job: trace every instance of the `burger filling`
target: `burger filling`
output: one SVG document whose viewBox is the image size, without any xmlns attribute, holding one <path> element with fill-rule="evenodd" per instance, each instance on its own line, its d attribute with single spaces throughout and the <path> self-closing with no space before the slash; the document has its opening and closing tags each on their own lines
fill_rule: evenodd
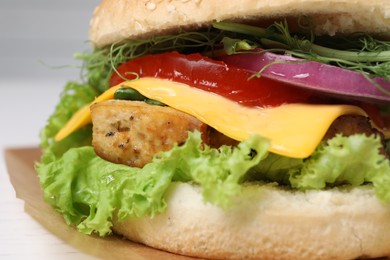
<svg viewBox="0 0 390 260">
<path fill-rule="evenodd" d="M 261 185 L 268 183 L 293 192 L 299 192 L 311 189 L 349 189 L 359 186 L 373 187 L 380 201 L 390 203 L 390 163 L 387 158 L 386 145 L 390 136 L 387 125 L 390 99 L 389 42 L 377 40 L 368 35 L 358 34 L 346 37 L 315 37 L 303 27 L 298 34 L 289 33 L 287 23 L 277 23 L 265 29 L 249 25 L 221 22 L 203 30 L 141 40 L 131 40 L 96 50 L 92 53 L 78 55 L 85 63 L 87 82 L 68 82 L 54 113 L 41 133 L 43 154 L 37 169 L 46 200 L 62 214 L 68 224 L 75 225 L 83 233 L 105 235 L 110 233 L 114 215 L 121 220 L 131 217 L 153 216 L 166 211 L 165 193 L 173 182 L 188 182 L 201 187 L 204 201 L 228 210 L 244 185 Z"/>
<path fill-rule="evenodd" d="M 150 162 L 157 153 L 170 150 L 175 144 L 180 145 L 184 144 L 188 137 L 188 132 L 197 131 L 201 133 L 202 143 L 206 144 L 212 147 L 218 147 L 228 144 L 236 144 L 237 142 L 212 129 L 194 117 L 166 106 L 161 106 L 151 105 L 138 101 L 111 100 L 95 104 L 91 107 L 91 111 L 93 126 L 93 139 L 92 144 L 97 155 L 107 160 L 115 163 L 119 163 L 135 167 L 141 167 Z"/>
<path fill-rule="evenodd" d="M 237 145 L 237 141 L 228 137 L 203 123 L 197 119 L 187 114 L 168 107 L 151 105 L 137 101 L 112 100 L 95 104 L 91 108 L 91 112 L 93 127 L 93 139 L 92 144 L 95 150 L 96 154 L 104 159 L 115 163 L 119 163 L 135 167 L 141 167 L 150 162 L 157 153 L 170 150 L 175 144 L 180 145 L 184 144 L 188 136 L 188 132 L 199 131 L 202 137 L 202 143 L 217 148 L 223 145 Z M 367 136 L 379 136 L 383 145 L 380 152 L 386 155 L 383 135 L 371 125 L 368 117 L 351 115 L 346 115 L 338 118 L 334 121 L 324 136 L 323 140 L 328 140 L 334 137 L 338 134 L 345 136 L 349 136 L 357 134 L 364 134 Z"/>
</svg>

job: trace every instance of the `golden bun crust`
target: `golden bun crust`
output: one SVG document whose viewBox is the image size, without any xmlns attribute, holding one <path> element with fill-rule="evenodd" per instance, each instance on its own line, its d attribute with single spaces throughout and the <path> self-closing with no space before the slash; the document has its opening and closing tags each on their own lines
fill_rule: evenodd
<svg viewBox="0 0 390 260">
<path fill-rule="evenodd" d="M 362 257 L 375 257 L 390 256 L 390 205 L 384 205 L 377 200 L 371 187 L 361 187 L 348 190 L 336 189 L 320 191 L 295 192 L 282 190 L 269 185 L 260 187 L 255 185 L 244 187 L 242 193 L 233 207 L 227 211 L 211 205 L 203 203 L 201 193 L 198 187 L 182 183 L 175 183 L 169 190 L 166 197 L 168 207 L 166 212 L 151 218 L 130 219 L 123 222 L 115 221 L 113 229 L 117 233 L 133 241 L 142 243 L 152 247 L 175 253 L 204 258 L 223 259 L 352 259 Z M 194 29 L 209 25 L 213 21 L 230 20 L 251 21 L 308 15 L 314 19 L 316 33 L 333 35 L 339 33 L 365 32 L 390 34 L 390 0 L 244 0 L 236 1 L 214 0 L 104 0 L 96 9 L 90 26 L 90 40 L 95 47 L 103 47 L 120 40 L 143 38 L 176 31 L 180 29 Z"/>
<path fill-rule="evenodd" d="M 172 185 L 166 196 L 168 208 L 166 213 L 152 217 L 113 223 L 115 232 L 131 240 L 174 253 L 204 258 L 223 259 L 354 259 L 360 257 L 375 257 L 390 256 L 390 206 L 378 202 L 371 187 L 363 187 L 346 190 L 336 189 L 320 191 L 295 192 L 282 190 L 269 185 L 265 186 L 253 185 L 245 187 L 235 206 L 226 211 L 212 205 L 203 203 L 200 189 L 190 184 L 178 183 Z"/>
<path fill-rule="evenodd" d="M 390 0 L 260 0 L 244 0 L 236 1 L 214 0 L 103 0 L 96 9 L 90 25 L 90 40 L 95 47 L 102 47 L 123 39 L 143 38 L 174 31 L 180 28 L 198 28 L 209 24 L 213 21 L 234 20 L 248 21 L 262 19 L 273 19 L 287 17 L 296 17 L 307 15 L 312 17 L 316 26 L 315 30 L 319 34 L 328 34 L 361 32 L 390 34 Z"/>
</svg>

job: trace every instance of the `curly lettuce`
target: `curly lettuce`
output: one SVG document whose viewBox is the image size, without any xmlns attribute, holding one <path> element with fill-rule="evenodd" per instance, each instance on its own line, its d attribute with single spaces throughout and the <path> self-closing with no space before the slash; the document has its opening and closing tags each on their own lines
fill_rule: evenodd
<svg viewBox="0 0 390 260">
<path fill-rule="evenodd" d="M 339 135 L 328 141 L 322 143 L 311 157 L 307 159 L 300 169 L 293 169 L 289 171 L 291 187 L 299 189 L 322 189 L 328 186 L 349 185 L 356 187 L 370 182 L 374 186 L 377 196 L 383 201 L 390 202 L 390 161 L 380 152 L 383 147 L 379 137 L 372 136 L 368 137 L 363 134 L 358 134 L 347 137 Z"/>
<path fill-rule="evenodd" d="M 96 91 L 89 85 L 73 82 L 68 82 L 61 94 L 60 101 L 57 105 L 53 114 L 49 118 L 45 127 L 41 130 L 40 134 L 41 146 L 44 152 L 41 158 L 41 163 L 49 163 L 61 157 L 66 151 L 72 147 L 76 147 L 90 144 L 91 142 L 92 131 L 90 126 L 86 127 L 63 140 L 59 142 L 54 142 L 54 137 L 60 129 L 64 126 L 74 113 L 86 104 L 90 103 L 97 95 Z"/>
<path fill-rule="evenodd" d="M 185 145 L 175 147 L 169 151 L 161 153 L 143 168 L 136 168 L 109 162 L 98 157 L 91 146 L 70 149 L 60 158 L 49 163 L 39 163 L 37 167 L 45 199 L 62 214 L 68 224 L 77 226 L 80 231 L 87 234 L 96 233 L 102 236 L 110 234 L 114 213 L 122 220 L 132 217 L 152 216 L 164 212 L 167 206 L 164 196 L 171 184 L 175 182 L 189 182 L 201 187 L 204 200 L 227 210 L 234 202 L 234 198 L 240 195 L 242 184 L 254 179 L 265 181 L 278 181 L 298 190 L 330 188 L 337 185 L 359 186 L 365 184 L 372 184 L 378 196 L 383 201 L 390 202 L 390 168 L 388 160 L 372 148 L 380 148 L 379 138 L 358 135 L 347 137 L 338 136 L 326 143 L 322 144 L 312 157 L 305 160 L 291 159 L 268 153 L 269 142 L 261 137 L 254 136 L 234 147 L 223 146 L 219 150 L 202 144 L 200 132 L 190 133 Z"/>
<path fill-rule="evenodd" d="M 248 170 L 260 162 L 266 155 L 269 144 L 265 139 L 258 137 L 253 137 L 235 147 L 226 146 L 219 150 L 205 146 L 202 150 L 202 140 L 199 132 L 190 133 L 186 143 L 180 147 L 176 146 L 171 150 L 161 154 L 143 168 L 134 168 L 123 165 L 111 163 L 96 156 L 92 147 L 88 146 L 70 149 L 59 159 L 47 164 L 42 163 L 37 165 L 38 172 L 45 199 L 58 211 L 63 215 L 68 224 L 75 225 L 82 232 L 88 234 L 95 232 L 102 236 L 110 233 L 115 210 L 120 220 L 130 217 L 153 216 L 164 211 L 167 205 L 164 199 L 164 195 L 171 183 L 179 181 L 196 183 L 202 187 L 204 200 L 227 209 L 233 202 L 234 197 L 239 195 L 241 179 Z"/>
<path fill-rule="evenodd" d="M 106 89 L 113 68 L 127 60 L 146 54 L 170 50 L 199 51 L 206 53 L 213 51 L 214 44 L 224 39 L 225 46 L 232 51 L 252 48 L 252 37 L 237 37 L 251 34 L 246 30 L 255 28 L 244 27 L 245 31 L 237 34 L 230 28 L 238 28 L 236 24 L 224 24 L 230 26 L 221 31 L 212 29 L 204 32 L 184 32 L 178 35 L 160 37 L 143 41 L 131 41 L 122 45 L 114 45 L 107 49 L 96 50 L 91 54 L 79 54 L 77 58 L 84 59 L 88 83 L 69 82 L 54 113 L 41 133 L 41 144 L 44 151 L 41 160 L 36 166 L 45 198 L 54 208 L 62 214 L 69 225 L 75 225 L 82 232 L 87 234 L 96 233 L 101 236 L 111 233 L 112 222 L 115 214 L 121 220 L 131 217 L 153 216 L 166 210 L 165 194 L 173 182 L 188 182 L 201 187 L 204 201 L 226 209 L 232 205 L 236 196 L 240 196 L 240 191 L 244 183 L 273 182 L 295 190 L 320 189 L 329 189 L 335 186 L 346 185 L 354 187 L 362 185 L 372 185 L 379 199 L 390 203 L 390 171 L 389 160 L 379 153 L 381 145 L 379 138 L 356 135 L 349 137 L 338 136 L 321 144 L 312 156 L 306 159 L 297 159 L 284 157 L 267 152 L 270 142 L 260 137 L 254 136 L 235 147 L 222 146 L 219 150 L 201 144 L 200 133 L 190 133 L 187 142 L 181 146 L 176 146 L 171 150 L 160 154 L 142 169 L 111 163 L 98 157 L 91 146 L 91 126 L 86 126 L 58 143 L 53 141 L 54 136 L 78 109 L 92 101 L 98 94 Z"/>
</svg>

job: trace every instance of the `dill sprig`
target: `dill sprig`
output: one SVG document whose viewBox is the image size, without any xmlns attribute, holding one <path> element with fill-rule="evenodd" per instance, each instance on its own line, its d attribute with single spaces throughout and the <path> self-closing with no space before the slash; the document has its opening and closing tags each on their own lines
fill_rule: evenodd
<svg viewBox="0 0 390 260">
<path fill-rule="evenodd" d="M 215 22 L 207 30 L 190 32 L 182 31 L 176 34 L 159 36 L 148 39 L 132 40 L 117 42 L 107 47 L 95 50 L 91 53 L 79 53 L 75 57 L 84 61 L 82 75 L 96 91 L 101 92 L 108 88 L 108 83 L 112 73 L 116 71 L 117 66 L 129 60 L 145 55 L 173 51 L 184 53 L 199 52 L 209 56 L 213 55 L 214 51 L 219 52 L 222 48 L 224 38 L 230 37 L 249 42 L 263 48 L 270 49 L 289 54 L 307 60 L 311 60 L 335 65 L 352 70 L 361 72 L 370 77 L 381 77 L 390 81 L 390 42 L 377 40 L 367 34 L 354 34 L 347 37 L 316 37 L 311 29 L 312 26 L 307 18 L 298 24 L 309 33 L 305 35 L 292 34 L 286 22 L 276 23 L 266 29 L 250 25 L 230 22 Z"/>
<path fill-rule="evenodd" d="M 189 52 L 210 52 L 222 40 L 221 33 L 214 30 L 208 30 L 196 32 L 181 32 L 177 34 L 154 37 L 149 39 L 135 40 L 131 40 L 123 42 L 117 42 L 105 48 L 97 49 L 91 53 L 85 53 L 77 54 L 75 57 L 84 61 L 83 69 L 84 69 L 83 77 L 87 79 L 89 84 L 95 88 L 98 92 L 102 92 L 108 88 L 108 83 L 112 73 L 116 71 L 116 67 L 125 62 L 145 55 L 172 51 L 176 51 L 184 53 Z"/>
<path fill-rule="evenodd" d="M 267 48 L 273 48 L 278 45 L 278 50 L 303 59 L 317 61 L 322 63 L 333 64 L 345 68 L 368 74 L 373 77 L 381 77 L 390 81 L 390 42 L 377 40 L 370 36 L 365 34 L 357 34 L 346 37 L 333 37 L 324 41 L 324 37 L 320 37 L 318 42 L 312 30 L 308 33 L 309 37 L 291 34 L 287 22 L 282 22 L 276 23 L 266 29 L 244 24 L 240 24 L 229 22 L 215 22 L 213 27 L 223 30 L 237 33 L 256 37 L 261 46 Z M 332 45 L 326 46 L 326 42 L 332 41 L 343 47 L 340 49 Z"/>
</svg>

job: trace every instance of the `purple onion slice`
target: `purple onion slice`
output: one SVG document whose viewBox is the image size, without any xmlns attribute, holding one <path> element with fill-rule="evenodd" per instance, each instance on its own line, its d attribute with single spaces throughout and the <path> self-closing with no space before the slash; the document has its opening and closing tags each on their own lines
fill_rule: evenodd
<svg viewBox="0 0 390 260">
<path fill-rule="evenodd" d="M 361 73 L 330 65 L 314 61 L 308 61 L 287 55 L 282 55 L 259 50 L 259 53 L 246 53 L 220 56 L 218 59 L 223 61 L 229 65 L 238 67 L 256 73 L 261 71 L 261 76 L 280 81 L 296 86 L 320 92 L 324 94 L 348 100 L 355 100 L 372 103 L 382 104 L 390 102 L 390 82 L 382 78 L 369 78 Z"/>
</svg>

